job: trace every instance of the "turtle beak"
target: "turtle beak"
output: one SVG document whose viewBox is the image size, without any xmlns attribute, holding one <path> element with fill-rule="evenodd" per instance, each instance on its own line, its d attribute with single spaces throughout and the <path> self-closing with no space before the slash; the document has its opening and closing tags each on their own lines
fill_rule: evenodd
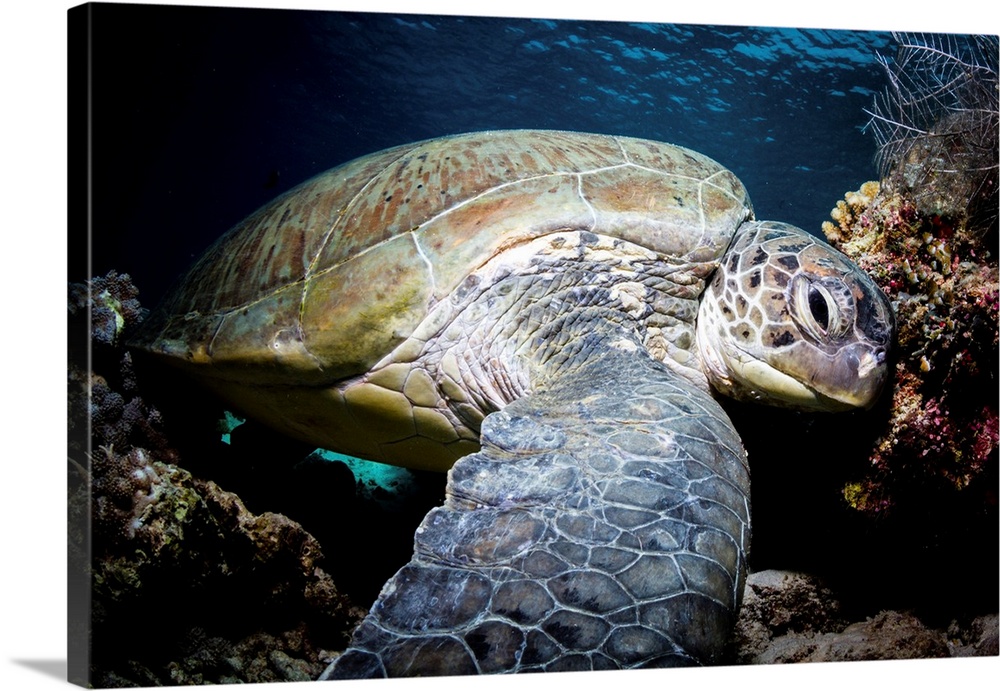
<svg viewBox="0 0 1000 691">
<path fill-rule="evenodd" d="M 834 360 L 829 363 L 829 368 L 821 379 L 825 384 L 820 394 L 840 404 L 839 409 L 858 408 L 871 409 L 877 401 L 888 377 L 888 360 L 886 348 L 858 343 L 841 349 Z"/>
</svg>

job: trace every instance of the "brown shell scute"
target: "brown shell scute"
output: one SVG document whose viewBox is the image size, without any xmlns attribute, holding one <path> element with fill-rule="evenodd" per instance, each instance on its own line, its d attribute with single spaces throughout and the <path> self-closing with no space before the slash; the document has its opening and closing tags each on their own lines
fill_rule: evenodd
<svg viewBox="0 0 1000 691">
<path fill-rule="evenodd" d="M 192 362 L 210 363 L 220 377 L 228 367 L 238 368 L 244 381 L 329 382 L 361 374 L 412 334 L 433 304 L 446 298 L 470 273 L 503 250 L 553 232 L 582 229 L 627 240 L 665 255 L 709 262 L 723 252 L 737 226 L 751 214 L 746 192 L 734 175 L 701 154 L 658 142 L 570 132 L 508 131 L 460 135 L 402 146 L 358 159 L 320 175 L 271 202 L 224 236 L 191 270 L 181 288 L 152 320 L 163 328 L 145 336 L 145 348 Z"/>
<path fill-rule="evenodd" d="M 252 214 L 228 232 L 203 255 L 191 270 L 170 304 L 171 312 L 180 313 L 196 310 L 204 314 L 227 311 L 250 304 L 283 287 L 303 281 L 347 204 L 362 186 L 385 168 L 388 162 L 399 156 L 401 147 L 377 154 L 326 172 L 283 194 Z M 387 237 L 377 226 L 372 226 L 353 239 L 348 233 L 337 239 L 341 257 L 347 256 Z"/>
<path fill-rule="evenodd" d="M 708 260 L 720 254 L 728 244 L 732 233 L 747 216 L 747 208 L 736 204 L 732 187 L 704 184 L 704 178 L 677 175 L 667 177 L 658 171 L 628 167 L 624 167 L 583 176 L 582 193 L 591 202 L 596 215 L 595 229 L 652 249 L 663 255 L 701 260 Z"/>
<path fill-rule="evenodd" d="M 395 343 L 410 335 L 424 316 L 431 301 L 432 282 L 426 261 L 420 254 L 412 238 L 404 234 L 374 247 L 366 253 L 364 261 L 346 261 L 310 279 L 301 310 L 301 329 L 305 347 L 322 360 L 326 373 L 338 379 L 365 371 L 388 351 L 386 344 Z"/>
</svg>

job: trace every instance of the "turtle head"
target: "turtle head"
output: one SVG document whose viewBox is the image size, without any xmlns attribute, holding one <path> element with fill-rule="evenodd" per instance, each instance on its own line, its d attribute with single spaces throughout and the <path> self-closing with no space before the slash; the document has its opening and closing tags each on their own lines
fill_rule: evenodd
<svg viewBox="0 0 1000 691">
<path fill-rule="evenodd" d="M 698 316 L 698 344 L 706 375 L 715 389 L 736 399 L 760 401 L 780 406 L 804 409 L 835 410 L 872 407 L 887 377 L 889 352 L 894 334 L 894 316 L 888 300 L 871 278 L 838 251 L 797 227 L 775 222 L 748 222 L 740 227 L 703 297 Z"/>
</svg>

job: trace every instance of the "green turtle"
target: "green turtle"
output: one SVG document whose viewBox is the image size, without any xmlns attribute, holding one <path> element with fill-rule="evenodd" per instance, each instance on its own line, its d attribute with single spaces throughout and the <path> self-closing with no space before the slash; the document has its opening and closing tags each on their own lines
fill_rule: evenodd
<svg viewBox="0 0 1000 691">
<path fill-rule="evenodd" d="M 388 149 L 337 167 L 280 196 L 227 233 L 196 263 L 178 288 L 147 321 L 135 344 L 185 369 L 241 411 L 295 438 L 361 458 L 448 473 L 446 499 L 417 528 L 413 558 L 387 583 L 347 649 L 322 678 L 657 667 L 719 662 L 741 599 L 750 534 L 749 470 L 739 435 L 712 393 L 804 409 L 838 410 L 872 406 L 885 381 L 895 321 L 889 303 L 869 277 L 827 244 L 791 225 L 755 220 L 746 190 L 731 172 L 705 156 L 678 146 L 633 138 L 555 131 L 498 131 L 451 136 Z"/>
</svg>

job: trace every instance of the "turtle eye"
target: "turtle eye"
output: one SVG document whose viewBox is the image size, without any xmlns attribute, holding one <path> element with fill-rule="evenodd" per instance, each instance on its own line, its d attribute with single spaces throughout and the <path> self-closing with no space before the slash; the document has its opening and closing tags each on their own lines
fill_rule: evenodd
<svg viewBox="0 0 1000 691">
<path fill-rule="evenodd" d="M 829 329 L 830 307 L 827 297 L 821 291 L 814 286 L 810 286 L 808 292 L 808 304 L 812 317 L 824 332 Z"/>
<path fill-rule="evenodd" d="M 854 311 L 852 295 L 848 287 L 834 277 L 817 278 L 801 274 L 793 278 L 792 295 L 793 314 L 796 321 L 816 341 L 825 341 L 839 338 L 849 331 L 853 318 Z"/>
</svg>

